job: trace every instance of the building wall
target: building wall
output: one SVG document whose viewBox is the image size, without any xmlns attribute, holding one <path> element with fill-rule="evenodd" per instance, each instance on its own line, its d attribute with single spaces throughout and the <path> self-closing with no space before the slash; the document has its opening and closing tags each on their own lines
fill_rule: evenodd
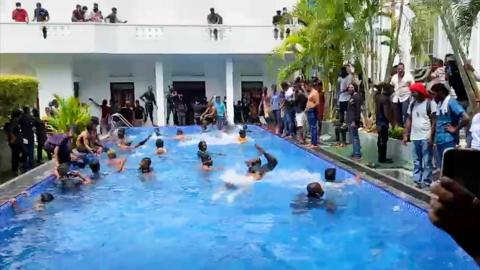
<svg viewBox="0 0 480 270">
<path fill-rule="evenodd" d="M 117 82 L 134 82 L 136 100 L 146 91 L 148 86 L 151 85 L 157 88 L 155 84 L 155 61 L 162 61 L 164 68 L 164 83 L 162 87 L 165 94 L 174 81 L 205 81 L 207 98 L 215 95 L 226 96 L 226 56 L 199 56 L 195 57 L 171 56 L 163 58 L 159 56 L 150 57 L 110 56 L 102 58 L 94 55 L 83 56 L 41 55 L 0 55 L 0 74 L 25 74 L 35 76 L 40 80 L 39 92 L 40 108 L 46 107 L 53 98 L 53 94 L 58 94 L 65 97 L 73 95 L 73 82 L 79 82 L 79 101 L 90 104 L 89 97 L 100 103 L 104 99 L 110 100 L 110 83 Z M 235 102 L 241 99 L 241 81 L 262 81 L 265 86 L 269 86 L 276 81 L 276 74 L 272 74 L 272 70 L 263 64 L 264 56 L 250 56 L 248 60 L 233 61 L 233 84 Z M 92 104 L 91 109 L 92 114 L 99 116 L 101 110 Z M 251 72 L 251 66 L 257 67 L 253 76 Z M 154 113 L 154 121 L 158 121 L 156 116 Z"/>
<path fill-rule="evenodd" d="M 53 57 L 41 56 L 34 57 L 26 55 L 0 55 L 0 74 L 21 74 L 35 76 L 39 81 L 39 102 L 40 108 L 46 107 L 53 98 L 54 93 L 63 96 L 73 96 L 73 76 L 72 59 L 68 56 L 57 56 Z M 43 109 L 39 110 L 43 113 Z"/>
<path fill-rule="evenodd" d="M 139 1 L 125 0 L 98 0 L 85 2 L 70 0 L 22 0 L 22 5 L 29 13 L 32 17 L 36 2 L 41 2 L 43 7 L 49 10 L 52 22 L 69 22 L 71 19 L 71 13 L 77 3 L 88 6 L 90 13 L 94 1 L 98 3 L 100 9 L 105 16 L 109 14 L 111 7 L 117 7 L 119 17 L 124 20 L 128 20 L 129 23 L 140 24 L 206 24 L 206 17 L 213 6 L 219 14 L 223 17 L 224 24 L 254 25 L 257 24 L 271 24 L 271 20 L 276 10 L 285 7 L 291 8 L 296 1 L 294 0 L 263 0 L 259 1 L 253 0 L 167 0 L 143 0 Z M 0 21 L 3 22 L 11 21 L 11 12 L 15 7 L 15 1 L 0 1 Z"/>
</svg>

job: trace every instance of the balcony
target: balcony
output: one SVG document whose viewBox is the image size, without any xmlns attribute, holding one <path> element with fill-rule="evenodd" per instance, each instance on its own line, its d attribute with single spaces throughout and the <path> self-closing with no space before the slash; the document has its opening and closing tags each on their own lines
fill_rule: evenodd
<svg viewBox="0 0 480 270">
<path fill-rule="evenodd" d="M 43 25 L 35 23 L 26 24 L 18 23 L 0 23 L 0 53 L 34 53 L 38 54 L 59 53 L 66 53 L 70 54 L 81 53 L 139 54 L 266 54 L 281 43 L 281 39 L 275 40 L 273 34 L 274 27 L 270 25 L 252 26 L 226 25 L 220 25 L 213 27 L 206 25 L 144 25 L 122 24 L 58 23 L 47 23 L 47 39 L 43 38 L 42 29 Z"/>
</svg>

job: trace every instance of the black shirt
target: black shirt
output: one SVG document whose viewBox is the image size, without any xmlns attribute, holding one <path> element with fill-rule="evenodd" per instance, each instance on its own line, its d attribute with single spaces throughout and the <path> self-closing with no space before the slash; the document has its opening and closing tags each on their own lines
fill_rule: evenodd
<svg viewBox="0 0 480 270">
<path fill-rule="evenodd" d="M 131 123 L 133 122 L 133 111 L 129 108 L 124 107 L 122 108 L 121 108 L 119 112 L 125 119 Z"/>
<path fill-rule="evenodd" d="M 354 93 L 348 102 L 347 113 L 347 123 L 349 124 L 354 123 L 358 126 L 360 123 L 361 115 L 361 111 L 362 99 L 360 94 L 356 93 Z"/>
<path fill-rule="evenodd" d="M 145 103 L 152 103 L 156 105 L 155 94 L 154 96 L 153 92 L 148 91 L 146 92 L 139 98 L 145 101 Z"/>
<path fill-rule="evenodd" d="M 46 133 L 46 128 L 45 124 L 40 118 L 36 117 L 35 120 L 34 124 L 35 126 L 35 133 L 37 138 L 37 142 L 42 145 L 44 144 L 47 138 Z"/>
<path fill-rule="evenodd" d="M 22 132 L 23 138 L 28 140 L 28 143 L 34 143 L 34 132 L 35 120 L 32 115 L 28 114 L 24 114 L 20 117 L 19 121 Z"/>
<path fill-rule="evenodd" d="M 308 100 L 305 94 L 298 92 L 299 93 L 295 93 L 295 99 L 294 104 L 296 113 L 300 113 L 304 111 L 305 111 L 306 105 Z"/>
<path fill-rule="evenodd" d="M 277 15 L 273 16 L 272 24 L 273 23 L 275 25 L 279 24 L 280 23 L 281 23 L 283 17 L 281 16 L 283 15 Z"/>
<path fill-rule="evenodd" d="M 47 10 L 43 8 L 36 8 L 34 11 L 34 19 L 38 20 L 36 21 L 38 22 L 42 22 L 46 21 L 46 18 L 49 17 L 49 14 Z"/>
<path fill-rule="evenodd" d="M 71 142 L 70 138 L 67 137 L 62 140 L 63 141 L 59 144 L 58 155 L 58 162 L 59 164 L 66 163 L 70 163 L 71 161 L 71 155 L 70 157 L 71 149 Z"/>
<path fill-rule="evenodd" d="M 387 96 L 383 94 L 378 94 L 376 97 L 376 125 L 379 126 L 388 126 L 390 122 L 389 119 L 389 115 L 387 115 L 385 110 L 390 110 L 391 104 L 390 97 Z"/>
<path fill-rule="evenodd" d="M 142 119 L 144 118 L 144 114 L 145 110 L 142 106 L 136 106 L 137 107 L 134 107 L 135 120 Z"/>
</svg>

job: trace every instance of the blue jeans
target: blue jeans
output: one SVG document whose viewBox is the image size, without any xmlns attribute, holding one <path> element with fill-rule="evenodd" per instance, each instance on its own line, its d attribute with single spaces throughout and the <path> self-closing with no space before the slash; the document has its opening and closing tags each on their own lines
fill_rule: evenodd
<svg viewBox="0 0 480 270">
<path fill-rule="evenodd" d="M 311 144 L 315 146 L 318 144 L 318 140 L 317 123 L 317 112 L 315 109 L 311 109 L 306 112 L 307 116 L 307 118 L 310 130 L 311 140 Z"/>
<path fill-rule="evenodd" d="M 350 123 L 349 129 L 350 143 L 352 144 L 353 154 L 352 152 L 352 157 L 357 158 L 361 158 L 362 154 L 361 153 L 361 148 L 358 130 L 358 127 L 353 128 Z"/>
<path fill-rule="evenodd" d="M 441 171 L 442 167 L 443 155 L 445 151 L 456 146 L 456 144 L 453 140 L 452 142 L 450 142 L 439 144 L 436 145 L 436 161 L 437 169 L 440 169 Z"/>
<path fill-rule="evenodd" d="M 291 136 L 295 135 L 295 109 L 293 108 L 286 108 L 285 110 L 286 128 L 285 126 L 287 136 Z"/>
<path fill-rule="evenodd" d="M 432 172 L 433 168 L 432 159 L 432 149 L 428 144 L 428 140 L 413 140 L 413 147 L 414 145 L 413 151 L 415 159 L 414 160 L 414 165 L 413 178 L 416 183 L 421 184 L 430 184 L 432 180 Z"/>
<path fill-rule="evenodd" d="M 223 129 L 224 121 L 225 120 L 223 116 L 217 116 L 216 118 L 216 122 L 218 130 L 222 130 Z"/>
</svg>

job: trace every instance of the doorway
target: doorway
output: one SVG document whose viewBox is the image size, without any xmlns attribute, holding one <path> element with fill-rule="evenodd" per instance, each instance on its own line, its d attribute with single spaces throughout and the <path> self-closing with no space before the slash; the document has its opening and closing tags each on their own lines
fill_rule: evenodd
<svg viewBox="0 0 480 270">
<path fill-rule="evenodd" d="M 258 123 L 258 108 L 261 101 L 263 82 L 259 81 L 246 82 L 242 81 L 241 85 L 242 95 L 242 99 L 243 103 L 248 109 L 250 117 L 249 116 L 248 122 L 253 123 Z"/>
<path fill-rule="evenodd" d="M 119 83 L 110 83 L 110 86 L 111 98 L 115 103 L 118 109 L 124 106 L 126 101 L 128 100 L 133 107 L 135 98 L 134 91 L 134 83 L 132 82 L 123 82 Z"/>
<path fill-rule="evenodd" d="M 174 81 L 172 84 L 174 89 L 176 90 L 178 94 L 182 95 L 184 101 L 187 106 L 186 125 L 194 125 L 194 120 L 193 105 L 195 101 L 199 101 L 203 100 L 206 96 L 205 81 Z"/>
</svg>

